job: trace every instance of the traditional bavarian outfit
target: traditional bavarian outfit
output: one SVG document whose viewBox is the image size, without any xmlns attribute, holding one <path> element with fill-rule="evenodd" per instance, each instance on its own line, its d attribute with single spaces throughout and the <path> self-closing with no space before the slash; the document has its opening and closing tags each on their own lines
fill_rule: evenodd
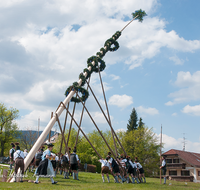
<svg viewBox="0 0 200 190">
<path fill-rule="evenodd" d="M 11 143 L 12 148 L 11 148 L 9 152 L 10 160 L 10 170 L 12 170 L 12 166 L 14 162 L 14 157 L 15 147 L 14 143 Z"/>
<path fill-rule="evenodd" d="M 73 153 L 70 154 L 70 164 L 71 168 L 73 171 L 73 179 L 79 180 L 78 177 L 78 171 L 79 159 L 77 154 L 76 153 L 76 148 L 74 148 Z"/>
<path fill-rule="evenodd" d="M 135 181 L 136 179 L 136 181 L 139 185 L 139 181 L 137 177 L 136 176 L 136 170 L 137 166 L 136 163 L 133 162 L 129 159 L 126 161 L 129 162 L 130 166 L 128 168 L 128 172 L 131 176 L 132 178 L 132 182 L 134 185 Z"/>
<path fill-rule="evenodd" d="M 161 168 L 164 176 L 164 183 L 162 184 L 166 184 L 166 162 L 164 157 L 162 157 L 162 164 L 160 168 L 160 170 Z"/>
<path fill-rule="evenodd" d="M 13 182 L 16 182 L 17 174 L 19 167 L 21 171 L 21 178 L 20 182 L 24 182 L 21 180 L 23 179 L 24 169 L 24 155 L 23 151 L 21 151 L 19 146 L 17 144 L 16 150 L 14 154 L 15 168 L 15 174 L 14 172 L 15 181 Z"/>
<path fill-rule="evenodd" d="M 101 170 L 103 182 L 105 182 L 104 175 L 105 174 L 106 174 L 109 184 L 110 182 L 109 178 L 109 174 L 108 174 L 110 169 L 110 165 L 108 161 L 108 158 L 105 159 L 107 160 L 100 159 L 99 161 L 101 164 Z"/>
<path fill-rule="evenodd" d="M 43 177 L 50 177 L 52 184 L 56 184 L 57 182 L 53 180 L 54 174 L 54 172 L 52 164 L 50 160 L 50 158 L 52 158 L 51 152 L 52 148 L 54 145 L 52 143 L 48 143 L 50 144 L 46 144 L 48 145 L 48 149 L 44 151 L 42 158 L 42 160 L 39 165 L 36 171 L 36 177 L 37 175 L 35 183 L 37 184 L 39 183 L 38 181 L 40 176 Z"/>
<path fill-rule="evenodd" d="M 65 179 L 69 179 L 69 172 L 68 174 L 69 166 L 69 157 L 67 151 L 65 155 L 63 155 L 62 160 L 62 167 L 64 171 L 64 177 Z"/>
<path fill-rule="evenodd" d="M 123 184 L 123 180 L 120 174 L 119 166 L 118 165 L 115 160 L 116 159 L 114 159 L 109 155 L 106 157 L 108 158 L 108 162 L 110 163 L 111 168 L 111 172 L 113 172 L 113 175 L 115 179 L 116 184 L 117 183 L 119 183 L 118 178 L 117 178 L 118 176 L 121 180 Z"/>
<path fill-rule="evenodd" d="M 144 183 L 146 183 L 146 180 L 144 174 L 144 170 L 142 166 L 138 161 L 139 160 L 135 160 L 136 166 L 137 164 L 137 168 L 139 171 L 139 177 L 141 181 L 142 182 L 143 182 L 142 177 L 142 175 L 144 179 Z"/>
</svg>

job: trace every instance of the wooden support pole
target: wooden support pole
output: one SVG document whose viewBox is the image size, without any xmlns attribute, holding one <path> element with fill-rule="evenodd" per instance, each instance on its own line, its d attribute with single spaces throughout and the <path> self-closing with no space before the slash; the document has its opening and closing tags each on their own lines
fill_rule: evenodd
<svg viewBox="0 0 200 190">
<path fill-rule="evenodd" d="M 66 111 L 65 121 L 64 124 L 63 133 L 65 133 L 65 131 L 67 120 L 68 112 Z M 62 150 L 63 138 L 63 134 L 61 138 L 61 143 L 60 147 L 59 156 L 60 156 Z M 67 109 L 68 111 L 69 108 L 69 104 L 68 102 Z M 65 147 L 65 153 L 67 151 L 67 147 Z"/>
<path fill-rule="evenodd" d="M 83 106 L 80 120 L 77 134 L 76 138 L 75 147 L 77 146 L 79 134 L 80 130 L 79 129 L 81 126 L 83 115 L 84 111 L 84 107 Z M 88 84 L 90 83 L 91 75 L 88 80 Z M 84 104 L 84 106 L 86 102 L 85 100 Z M 88 85 L 87 86 L 87 91 L 88 89 Z"/>
<path fill-rule="evenodd" d="M 127 155 L 125 150 L 122 145 L 117 135 L 111 125 L 108 119 L 101 106 L 93 91 L 88 83 L 87 83 L 89 88 L 93 95 L 96 101 L 99 106 L 99 107 L 101 110 L 105 118 L 110 126 L 111 129 L 117 140 L 121 147 L 124 152 L 125 155 Z"/>
<path fill-rule="evenodd" d="M 68 134 L 67 142 L 67 146 L 68 146 L 70 135 L 73 121 L 71 117 L 71 120 Z M 72 117 L 74 117 L 75 109 L 76 106 L 76 102 L 74 102 L 73 112 L 72 113 Z M 76 97 L 77 99 L 77 94 Z"/>
<path fill-rule="evenodd" d="M 99 76 L 100 80 L 102 89 L 105 103 L 107 111 L 109 122 L 110 126 L 112 126 L 111 123 L 111 121 L 108 107 L 107 103 L 104 89 L 102 80 L 100 72 L 100 69 L 98 65 L 98 67 Z M 112 128 L 110 127 L 111 129 L 111 133 L 113 140 L 114 143 L 116 156 L 118 156 L 117 148 L 116 145 L 114 136 Z"/>
<path fill-rule="evenodd" d="M 100 154 L 99 154 L 90 141 L 85 134 L 81 128 L 77 123 L 75 119 L 73 118 L 71 112 L 70 114 L 69 110 L 67 110 L 68 114 L 70 115 L 74 122 L 82 133 L 91 146 L 97 154 L 98 155 L 101 160 L 102 158 Z"/>
</svg>

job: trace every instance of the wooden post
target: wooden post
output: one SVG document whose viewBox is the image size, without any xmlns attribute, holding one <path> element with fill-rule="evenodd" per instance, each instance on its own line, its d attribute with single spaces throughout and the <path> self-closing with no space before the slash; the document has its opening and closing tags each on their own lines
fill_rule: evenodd
<svg viewBox="0 0 200 190">
<path fill-rule="evenodd" d="M 160 167 L 162 165 L 162 161 L 161 157 L 162 151 L 162 124 L 161 126 L 161 130 L 160 143 Z M 161 168 L 160 171 L 160 184 L 162 184 L 162 172 L 161 174 L 162 170 Z"/>
<path fill-rule="evenodd" d="M 3 171 L 2 182 L 6 182 L 7 181 L 8 171 L 9 170 L 3 169 Z"/>
</svg>

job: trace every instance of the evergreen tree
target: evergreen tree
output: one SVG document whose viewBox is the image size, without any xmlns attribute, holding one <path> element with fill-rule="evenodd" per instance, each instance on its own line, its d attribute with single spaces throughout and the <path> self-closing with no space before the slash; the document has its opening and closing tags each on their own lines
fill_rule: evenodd
<svg viewBox="0 0 200 190">
<path fill-rule="evenodd" d="M 138 126 L 137 122 L 138 122 L 137 112 L 136 111 L 134 107 L 131 113 L 130 118 L 128 121 L 127 128 L 128 132 L 133 131 L 131 130 L 136 130 Z"/>
<path fill-rule="evenodd" d="M 142 122 L 142 118 L 140 117 L 138 124 L 138 128 L 143 128 L 145 123 Z"/>
</svg>

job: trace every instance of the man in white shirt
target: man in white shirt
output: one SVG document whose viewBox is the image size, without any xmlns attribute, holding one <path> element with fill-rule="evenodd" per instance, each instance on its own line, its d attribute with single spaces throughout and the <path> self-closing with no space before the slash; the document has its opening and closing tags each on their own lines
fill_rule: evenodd
<svg viewBox="0 0 200 190">
<path fill-rule="evenodd" d="M 100 159 L 99 161 L 101 164 L 101 170 L 103 182 L 105 182 L 104 176 L 104 172 L 106 174 L 108 181 L 109 184 L 110 182 L 109 177 L 109 173 L 108 175 L 110 168 L 111 170 L 110 165 L 109 161 L 108 163 L 108 158 L 107 156 L 106 160 Z"/>
<path fill-rule="evenodd" d="M 21 171 L 20 175 L 21 179 L 20 182 L 24 182 L 21 180 L 23 179 L 24 169 L 24 152 L 20 150 L 19 143 L 15 143 L 16 147 L 16 150 L 14 154 L 15 167 L 15 171 L 14 175 L 15 173 L 14 177 L 15 175 L 15 181 L 13 182 L 17 182 L 16 181 L 17 174 L 19 167 Z"/>
<path fill-rule="evenodd" d="M 69 157 L 67 151 L 65 155 L 63 155 L 62 160 L 62 165 L 64 172 L 64 177 L 65 179 L 69 179 L 69 171 L 68 173 L 69 167 Z"/>
<path fill-rule="evenodd" d="M 74 147 L 73 153 L 70 154 L 70 164 L 71 168 L 73 171 L 73 179 L 79 180 L 78 177 L 78 173 L 79 159 L 77 154 L 76 153 L 76 147 Z"/>
<path fill-rule="evenodd" d="M 14 158 L 15 146 L 13 142 L 11 144 L 12 147 L 9 152 L 10 160 L 10 170 L 12 170 L 12 166 L 14 162 Z"/>
<path fill-rule="evenodd" d="M 164 176 L 164 183 L 162 184 L 166 184 L 166 164 L 165 157 L 162 157 L 162 165 L 160 166 L 160 170 L 161 168 Z"/>
</svg>

